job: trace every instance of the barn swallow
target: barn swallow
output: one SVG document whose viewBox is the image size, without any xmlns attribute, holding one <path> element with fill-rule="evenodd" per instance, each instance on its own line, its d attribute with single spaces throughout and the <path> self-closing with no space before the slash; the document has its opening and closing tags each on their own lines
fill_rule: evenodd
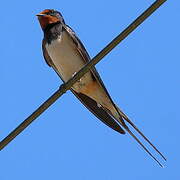
<svg viewBox="0 0 180 180">
<path fill-rule="evenodd" d="M 63 82 L 67 82 L 75 74 L 88 62 L 90 61 L 90 57 L 84 46 L 73 30 L 66 24 L 63 17 L 60 12 L 52 9 L 46 9 L 37 15 L 41 27 L 44 33 L 44 37 L 42 42 L 42 46 L 44 58 L 47 64 L 54 69 Z M 130 120 L 115 104 L 109 94 L 95 67 L 88 72 L 78 81 L 72 86 L 71 90 L 75 96 L 79 99 L 84 106 L 88 109 L 99 119 L 108 126 L 119 133 L 124 134 L 126 130 L 142 147 L 161 167 L 161 164 L 155 157 L 141 142 L 132 132 L 127 125 L 128 124 L 138 132 L 155 150 L 157 152 L 161 155 L 164 160 L 167 160 L 163 155 L 147 138 Z"/>
</svg>

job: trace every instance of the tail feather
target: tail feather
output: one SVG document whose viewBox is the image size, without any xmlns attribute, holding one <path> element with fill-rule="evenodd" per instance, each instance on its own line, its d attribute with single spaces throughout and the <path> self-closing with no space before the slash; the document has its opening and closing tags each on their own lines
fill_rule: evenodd
<svg viewBox="0 0 180 180">
<path fill-rule="evenodd" d="M 148 142 L 159 155 L 166 161 L 167 160 L 163 154 L 154 146 L 156 145 L 153 145 L 151 141 L 139 130 L 135 124 L 131 121 L 130 120 L 121 110 L 119 110 L 121 115 L 134 129 Z"/>
<path fill-rule="evenodd" d="M 140 144 L 140 146 L 153 158 L 162 168 L 163 166 L 155 157 L 154 155 L 153 157 L 153 155 L 141 142 L 131 131 L 127 126 L 124 126 L 124 127 L 129 134 Z"/>
<path fill-rule="evenodd" d="M 118 113 L 118 119 L 117 116 L 114 116 L 114 118 L 116 118 L 124 128 L 140 145 L 154 160 L 162 167 L 164 166 L 155 158 L 155 157 L 145 146 L 132 132 L 125 123 L 124 120 L 130 124 L 145 140 L 147 142 L 148 142 L 153 149 L 166 161 L 166 159 L 164 155 L 157 149 L 145 135 L 137 128 L 135 124 L 131 121 L 130 120 L 115 104 L 115 108 Z"/>
</svg>

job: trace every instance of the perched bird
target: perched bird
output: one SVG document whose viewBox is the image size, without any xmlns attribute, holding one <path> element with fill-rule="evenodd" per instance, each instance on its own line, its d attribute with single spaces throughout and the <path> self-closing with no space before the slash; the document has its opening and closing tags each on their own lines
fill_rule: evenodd
<svg viewBox="0 0 180 180">
<path fill-rule="evenodd" d="M 44 33 L 44 37 L 42 43 L 43 54 L 47 64 L 54 69 L 63 82 L 66 82 L 76 73 L 88 62 L 90 61 L 90 57 L 87 52 L 85 48 L 75 33 L 65 22 L 60 12 L 52 9 L 47 9 L 38 14 L 37 14 L 39 22 Z M 126 130 L 143 148 L 161 167 L 161 164 L 152 154 L 140 141 L 132 132 L 126 124 L 125 121 L 132 126 L 153 148 L 166 160 L 162 154 L 144 135 L 130 120 L 115 104 L 109 94 L 107 90 L 96 69 L 93 68 L 87 73 L 78 81 L 72 86 L 71 90 L 76 97 L 98 118 L 105 124 L 121 134 L 125 134 Z"/>
</svg>

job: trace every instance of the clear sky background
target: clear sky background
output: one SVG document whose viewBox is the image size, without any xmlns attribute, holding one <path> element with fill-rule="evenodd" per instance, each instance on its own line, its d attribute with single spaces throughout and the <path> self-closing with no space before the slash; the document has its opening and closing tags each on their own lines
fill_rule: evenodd
<svg viewBox="0 0 180 180">
<path fill-rule="evenodd" d="M 0 180 L 7 180 L 57 179 L 70 180 L 74 179 L 81 180 L 106 180 L 121 179 L 128 180 L 132 179 L 145 180 L 159 179 L 167 180 L 171 179 L 178 180 L 180 176 L 179 170 L 180 166 L 180 145 L 179 141 L 180 135 L 179 129 L 180 125 L 179 117 L 180 111 L 180 27 L 179 23 L 180 15 L 180 1 L 168 1 L 161 7 L 125 40 L 96 66 L 114 100 L 131 119 L 164 154 L 168 160 L 164 168 L 160 168 L 140 147 L 129 135 L 121 135 L 107 127 L 95 117 L 69 92 L 64 95 L 4 149 L 0 153 Z M 56 90 L 62 82 L 51 68 L 47 66 L 43 58 L 41 48 L 41 42 L 43 35 L 35 15 L 46 8 L 53 8 L 61 11 L 67 24 L 73 28 L 86 47 L 91 57 L 95 56 L 101 49 L 117 35 L 151 4 L 153 0 L 122 1 L 118 0 L 104 1 L 93 0 L 89 1 L 79 0 L 74 1 L 44 0 L 23 1 L 17 0 L 15 1 L 1 1 L 1 26 L 0 30 L 1 38 L 1 57 L 0 64 L 1 90 L 0 97 L 1 101 L 0 136 L 1 140 L 28 116 Z"/>
</svg>

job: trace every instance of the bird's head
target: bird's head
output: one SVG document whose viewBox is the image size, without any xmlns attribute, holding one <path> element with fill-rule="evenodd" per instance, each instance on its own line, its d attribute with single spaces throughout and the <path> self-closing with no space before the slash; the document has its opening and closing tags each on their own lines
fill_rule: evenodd
<svg viewBox="0 0 180 180">
<path fill-rule="evenodd" d="M 46 26 L 53 24 L 60 23 L 64 24 L 65 23 L 63 18 L 60 12 L 57 11 L 52 9 L 45 9 L 45 10 L 36 15 L 37 16 L 42 29 L 44 30 L 48 27 Z"/>
</svg>

